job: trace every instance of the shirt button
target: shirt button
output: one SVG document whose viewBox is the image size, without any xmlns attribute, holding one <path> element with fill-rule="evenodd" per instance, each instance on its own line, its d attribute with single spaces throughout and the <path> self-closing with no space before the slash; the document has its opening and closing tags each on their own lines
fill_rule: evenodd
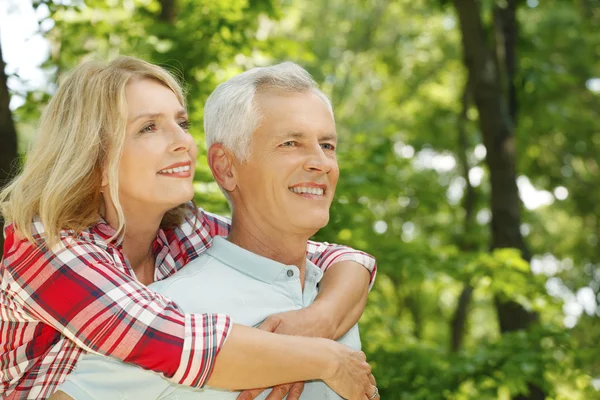
<svg viewBox="0 0 600 400">
<path fill-rule="evenodd" d="M 287 276 L 289 277 L 293 277 L 294 275 L 294 271 L 292 270 L 287 270 Z"/>
</svg>

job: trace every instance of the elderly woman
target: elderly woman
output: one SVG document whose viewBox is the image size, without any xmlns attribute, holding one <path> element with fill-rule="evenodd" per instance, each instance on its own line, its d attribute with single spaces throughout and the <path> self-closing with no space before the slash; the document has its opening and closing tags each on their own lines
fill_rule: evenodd
<svg viewBox="0 0 600 400">
<path fill-rule="evenodd" d="M 173 299 L 187 312 L 201 313 L 211 309 L 230 315 L 234 322 L 255 327 L 271 314 L 300 309 L 314 303 L 322 271 L 306 259 L 305 245 L 308 239 L 329 222 L 329 212 L 339 175 L 336 154 L 337 137 L 331 104 L 325 95 L 317 89 L 309 74 L 294 63 L 284 63 L 271 67 L 254 69 L 241 74 L 220 85 L 209 98 L 205 107 L 205 132 L 209 148 L 208 159 L 213 175 L 229 201 L 233 212 L 231 230 L 227 239 L 215 238 L 212 247 L 181 271 L 160 282 L 150 285 L 152 289 Z M 170 383 L 155 374 L 101 356 L 87 355 L 60 388 L 77 400 L 120 398 L 161 399 L 236 399 L 237 393 L 211 389 L 191 389 Z M 302 399 L 323 400 L 340 398 L 322 382 L 314 381 L 306 385 Z M 338 341 L 358 350 L 360 346 L 359 329 L 355 326 Z M 368 394 L 370 399 L 377 397 L 377 390 L 375 386 Z"/>
<path fill-rule="evenodd" d="M 175 383 L 190 387 L 205 386 L 230 389 L 266 387 L 287 382 L 322 379 L 344 398 L 361 399 L 371 390 L 370 369 L 362 353 L 330 340 L 275 334 L 233 323 L 228 315 L 214 312 L 186 313 L 177 303 L 146 286 L 175 274 L 206 251 L 215 235 L 228 235 L 226 223 L 190 205 L 197 149 L 189 133 L 184 99 L 178 83 L 163 69 L 133 58 L 120 58 L 108 64 L 89 62 L 74 70 L 61 85 L 46 109 L 40 124 L 38 141 L 28 155 L 22 173 L 0 193 L 0 207 L 7 224 L 4 258 L 0 270 L 0 394 L 6 398 L 47 399 L 73 370 L 86 352 L 104 355 L 157 373 Z M 334 267 L 322 294 L 320 306 L 302 316 L 313 325 L 324 328 L 316 333 L 330 335 L 354 324 L 362 308 L 368 280 L 351 260 L 375 270 L 372 258 L 343 247 L 308 243 L 309 257 L 324 271 L 335 261 L 346 261 Z M 293 327 L 303 323 L 282 313 L 278 321 Z M 350 281 L 349 291 L 338 277 L 342 274 Z M 343 318 L 333 318 L 335 310 L 344 310 Z M 263 215 L 267 224 L 273 216 Z"/>
</svg>

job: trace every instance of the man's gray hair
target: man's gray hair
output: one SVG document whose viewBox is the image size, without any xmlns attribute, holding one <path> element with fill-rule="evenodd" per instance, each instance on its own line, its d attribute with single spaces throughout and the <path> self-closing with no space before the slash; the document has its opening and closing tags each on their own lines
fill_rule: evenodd
<svg viewBox="0 0 600 400">
<path fill-rule="evenodd" d="M 285 62 L 272 66 L 254 68 L 240 74 L 219 85 L 208 98 L 204 110 L 204 127 L 206 136 L 207 148 L 216 143 L 220 143 L 226 148 L 233 152 L 240 161 L 246 161 L 250 155 L 252 134 L 258 127 L 262 118 L 259 108 L 255 101 L 255 95 L 260 92 L 271 89 L 281 90 L 294 93 L 304 93 L 312 90 L 318 97 L 322 99 L 333 115 L 333 109 L 330 101 L 325 94 L 320 91 L 309 73 L 300 66 L 292 62 Z"/>
</svg>

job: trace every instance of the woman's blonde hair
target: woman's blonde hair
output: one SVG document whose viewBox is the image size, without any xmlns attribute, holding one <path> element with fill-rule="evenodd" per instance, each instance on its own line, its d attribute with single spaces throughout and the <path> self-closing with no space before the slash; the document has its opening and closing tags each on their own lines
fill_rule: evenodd
<svg viewBox="0 0 600 400">
<path fill-rule="evenodd" d="M 101 186 L 104 167 L 108 178 L 108 189 L 118 217 L 117 237 L 125 231 L 125 221 L 118 194 L 118 171 L 125 134 L 128 113 L 125 94 L 127 84 L 133 80 L 150 79 L 165 85 L 176 95 L 181 104 L 185 106 L 184 94 L 180 85 L 174 77 L 160 67 L 133 57 L 120 57 L 107 63 L 94 61 L 88 61 L 75 68 L 61 83 L 45 110 L 41 118 L 36 141 L 28 153 L 22 172 L 0 192 L 0 210 L 7 224 L 12 222 L 21 236 L 33 242 L 32 222 L 35 217 L 40 219 L 44 227 L 44 241 L 50 246 L 59 241 L 60 230 L 71 230 L 76 234 L 94 225 L 99 219 L 102 205 Z M 185 204 L 168 212 L 163 219 L 163 227 L 172 226 L 181 222 Z"/>
</svg>

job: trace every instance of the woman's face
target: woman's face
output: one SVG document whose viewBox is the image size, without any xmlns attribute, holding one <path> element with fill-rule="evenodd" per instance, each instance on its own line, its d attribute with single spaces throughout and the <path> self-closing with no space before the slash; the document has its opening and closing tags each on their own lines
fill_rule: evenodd
<svg viewBox="0 0 600 400">
<path fill-rule="evenodd" d="M 131 81 L 126 88 L 126 97 L 128 112 L 126 135 L 119 170 L 119 190 L 120 202 L 126 212 L 148 212 L 150 216 L 156 212 L 163 213 L 194 198 L 193 179 L 197 154 L 196 144 L 188 131 L 188 119 L 187 112 L 170 89 L 154 80 L 146 79 Z"/>
</svg>

